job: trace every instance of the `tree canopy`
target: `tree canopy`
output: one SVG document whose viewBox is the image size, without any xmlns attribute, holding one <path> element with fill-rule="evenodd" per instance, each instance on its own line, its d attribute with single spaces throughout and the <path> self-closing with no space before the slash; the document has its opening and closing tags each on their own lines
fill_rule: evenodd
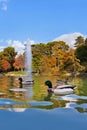
<svg viewBox="0 0 87 130">
<path fill-rule="evenodd" d="M 85 39 L 81 36 L 79 37 L 77 37 L 75 44 L 75 48 L 71 48 L 66 42 L 62 41 L 54 41 L 46 43 L 40 43 L 32 45 L 31 44 L 32 54 L 32 67 L 33 71 L 40 72 L 38 73 L 43 73 L 58 74 L 60 72 L 65 72 L 63 71 L 69 72 L 78 71 L 82 71 L 84 68 L 84 66 L 86 71 L 87 69 L 87 39 Z M 25 58 L 24 54 L 17 55 L 17 53 L 14 48 L 9 46 L 9 47 L 4 48 L 4 50 L 0 52 L 0 72 L 4 72 L 16 70 L 24 70 L 25 68 Z"/>
<path fill-rule="evenodd" d="M 80 37 L 81 39 L 85 39 L 84 40 L 80 41 L 82 42 L 78 41 L 78 46 L 76 48 L 75 52 L 76 58 L 80 60 L 80 64 L 84 66 L 85 67 L 85 71 L 87 71 L 87 37 L 86 39 L 82 38 L 84 37 Z M 79 39 L 79 38 L 78 36 L 77 39 Z"/>
<path fill-rule="evenodd" d="M 11 70 L 14 70 L 13 64 L 14 64 L 15 61 L 15 58 L 17 54 L 17 53 L 13 47 L 8 47 L 4 49 L 2 52 L 0 52 L 0 60 L 1 60 L 1 69 L 3 69 L 4 68 L 4 70 L 8 70 L 8 68 Z M 9 67 L 6 67 L 6 65 L 5 64 L 8 64 L 7 66 L 9 66 Z M 4 65 L 5 67 L 2 66 Z M 6 68 L 7 68 L 7 69 Z"/>
</svg>

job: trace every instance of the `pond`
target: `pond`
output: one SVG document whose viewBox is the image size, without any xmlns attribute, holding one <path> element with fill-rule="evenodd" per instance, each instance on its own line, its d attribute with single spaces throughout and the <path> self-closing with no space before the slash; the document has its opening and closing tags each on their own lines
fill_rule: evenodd
<svg viewBox="0 0 87 130">
<path fill-rule="evenodd" d="M 57 95 L 50 93 L 47 92 L 47 86 L 43 83 L 47 80 L 51 80 L 54 86 L 56 83 L 57 76 L 49 76 L 51 77 L 43 76 L 34 76 L 34 84 L 32 85 L 23 85 L 23 88 L 27 90 L 26 91 L 20 92 L 15 91 L 15 92 L 10 90 L 13 88 L 18 88 L 19 86 L 18 77 L 12 76 L 0 76 L 0 116 L 1 114 L 0 123 L 0 129 L 3 130 L 29 130 L 27 129 L 34 130 L 60 130 L 77 130 L 87 129 L 87 82 L 86 78 L 74 78 L 76 79 L 70 81 L 71 83 L 76 85 L 77 87 L 74 93 L 73 94 L 65 95 Z"/>
</svg>

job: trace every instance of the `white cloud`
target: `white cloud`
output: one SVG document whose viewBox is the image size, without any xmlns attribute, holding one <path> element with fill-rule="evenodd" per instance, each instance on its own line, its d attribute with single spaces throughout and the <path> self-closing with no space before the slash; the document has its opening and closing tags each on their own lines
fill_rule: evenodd
<svg viewBox="0 0 87 130">
<path fill-rule="evenodd" d="M 5 46 L 0 46 L 0 52 L 3 51 L 4 47 Z"/>
<path fill-rule="evenodd" d="M 8 46 L 11 46 L 15 48 L 15 50 L 19 53 L 17 54 L 22 54 L 23 53 L 25 48 L 25 44 L 28 42 L 30 42 L 31 45 L 36 43 L 32 40 L 28 39 L 25 39 L 27 40 L 23 42 L 16 40 L 11 41 L 13 40 L 7 40 Z"/>
<path fill-rule="evenodd" d="M 7 5 L 6 4 L 2 4 L 2 5 L 1 9 L 5 11 L 7 10 Z"/>
<path fill-rule="evenodd" d="M 30 42 L 31 45 L 36 43 L 32 40 L 31 39 L 27 39 L 23 42 L 22 42 L 18 40 L 13 40 L 9 39 L 9 40 L 0 39 L 0 44 L 3 45 L 5 44 L 5 46 L 0 46 L 0 51 L 2 51 L 4 47 L 5 49 L 7 46 L 11 46 L 15 48 L 15 50 L 19 53 L 17 54 L 22 54 L 24 52 L 25 44 L 28 42 Z M 85 38 L 87 37 L 82 34 L 78 32 L 74 32 L 76 33 L 69 34 L 65 34 L 58 37 L 53 40 L 54 41 L 64 41 L 72 47 L 73 47 L 74 43 L 75 43 L 75 39 L 79 36 L 83 36 Z"/>
<path fill-rule="evenodd" d="M 1 8 L 1 10 L 7 11 L 7 6 L 8 0 L 0 0 Z"/>
<path fill-rule="evenodd" d="M 58 37 L 53 40 L 54 41 L 64 41 L 72 47 L 74 46 L 75 40 L 78 36 L 81 36 L 85 38 L 85 37 L 87 37 L 82 34 L 78 32 L 74 32 L 76 33 L 69 34 L 65 34 Z"/>
<path fill-rule="evenodd" d="M 4 39 L 0 39 L 0 44 L 3 45 L 4 41 Z M 0 51 L 3 51 L 4 47 L 5 46 L 0 46 Z"/>
<path fill-rule="evenodd" d="M 15 48 L 15 50 L 19 53 L 17 54 L 22 54 L 24 51 L 24 45 L 21 41 L 15 40 L 8 40 L 6 41 L 8 44 L 8 46 L 11 46 Z"/>
<path fill-rule="evenodd" d="M 28 39 L 27 39 L 23 42 L 22 42 L 18 40 L 10 40 L 12 39 L 7 40 L 1 39 L 0 41 L 1 45 L 5 44 L 7 46 L 0 46 L 0 51 L 3 51 L 3 49 L 9 46 L 14 47 L 16 49 L 14 50 L 18 52 L 18 54 L 23 54 L 25 48 L 25 44 L 28 42 L 30 42 L 31 45 L 36 43 L 32 40 Z"/>
</svg>

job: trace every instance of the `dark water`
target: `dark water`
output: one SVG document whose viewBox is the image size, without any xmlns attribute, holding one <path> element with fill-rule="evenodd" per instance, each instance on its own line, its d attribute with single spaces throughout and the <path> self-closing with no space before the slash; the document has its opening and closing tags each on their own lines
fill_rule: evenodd
<svg viewBox="0 0 87 130">
<path fill-rule="evenodd" d="M 24 92 L 13 92 L 9 90 L 12 88 L 19 88 L 18 77 L 11 76 L 7 77 L 5 76 L 1 76 L 0 79 L 0 129 L 3 130 L 29 130 L 77 130 L 86 130 L 87 128 L 87 83 L 86 79 L 78 78 L 71 82 L 77 86 L 77 87 L 74 93 L 69 95 L 61 95 L 61 96 L 53 94 L 48 94 L 47 92 L 47 88 L 44 84 L 45 80 L 49 79 L 53 81 L 53 85 L 54 83 L 55 85 L 56 77 L 34 77 L 35 83 L 32 85 L 24 85 L 23 88 L 27 90 Z"/>
</svg>

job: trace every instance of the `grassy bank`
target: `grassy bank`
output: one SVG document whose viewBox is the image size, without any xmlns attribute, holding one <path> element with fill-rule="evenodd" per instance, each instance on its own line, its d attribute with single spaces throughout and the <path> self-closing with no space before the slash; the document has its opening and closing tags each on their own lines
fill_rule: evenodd
<svg viewBox="0 0 87 130">
<path fill-rule="evenodd" d="M 7 76 L 14 76 L 25 75 L 26 74 L 25 71 L 11 71 L 13 72 L 8 72 L 4 74 Z"/>
</svg>

